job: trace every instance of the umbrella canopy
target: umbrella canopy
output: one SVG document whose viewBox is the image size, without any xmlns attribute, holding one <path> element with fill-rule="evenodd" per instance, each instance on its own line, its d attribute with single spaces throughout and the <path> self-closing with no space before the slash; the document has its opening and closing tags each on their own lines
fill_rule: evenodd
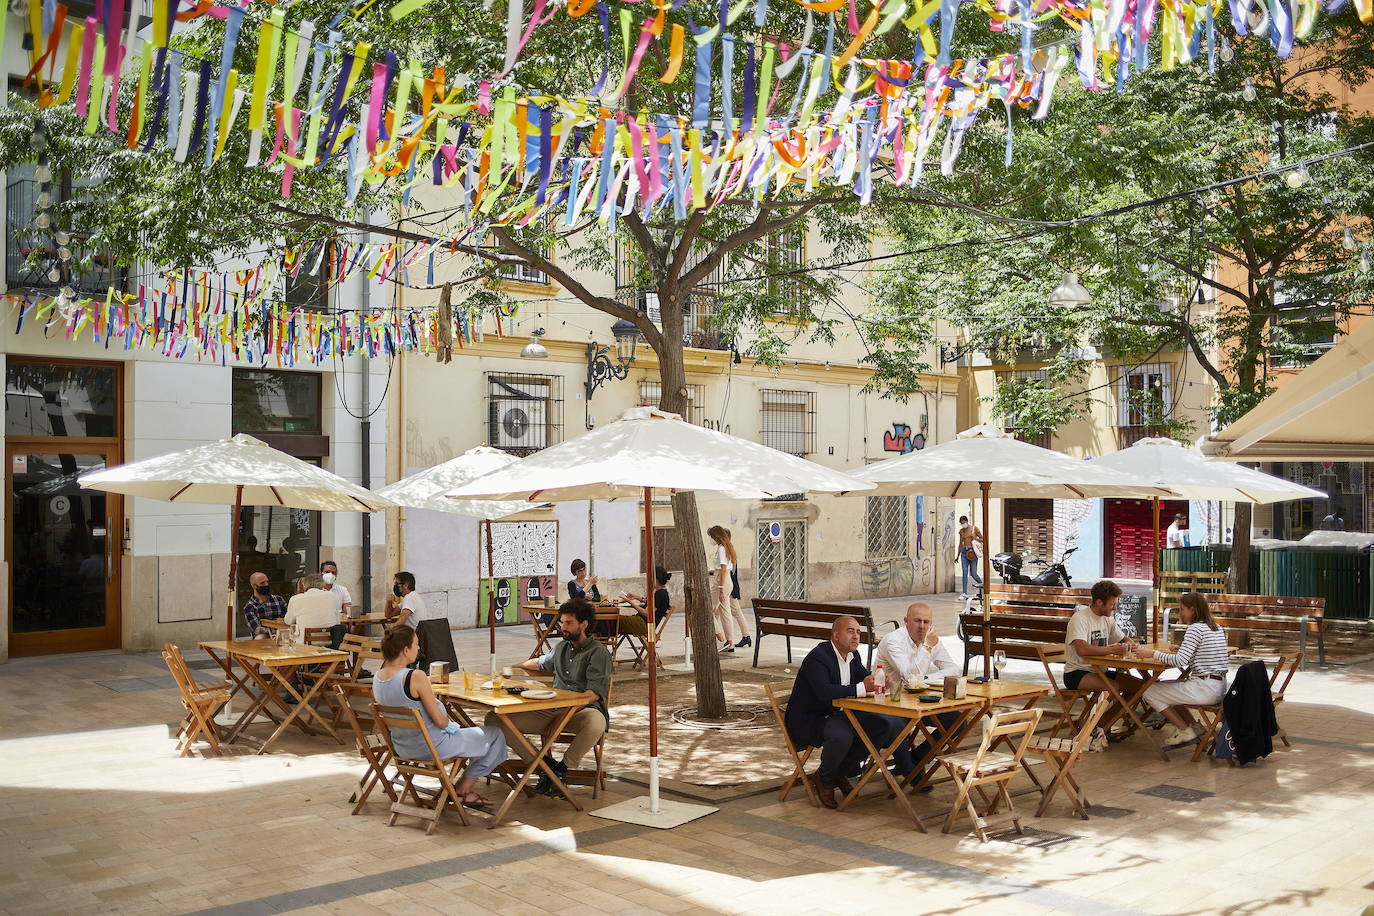
<svg viewBox="0 0 1374 916">
<path fill-rule="evenodd" d="M 475 479 L 520 460 L 507 452 L 484 445 L 469 450 L 450 460 L 418 472 L 377 490 L 376 494 L 401 506 L 458 514 L 489 520 L 499 519 L 529 509 L 528 503 L 518 500 L 488 501 L 448 499 L 446 493 Z"/>
<path fill-rule="evenodd" d="M 448 492 L 455 499 L 521 499 L 533 501 L 571 501 L 591 499 L 641 498 L 645 488 L 714 493 L 735 498 L 764 498 L 799 492 L 841 492 L 871 489 L 872 485 L 845 474 L 760 444 L 685 422 L 679 416 L 649 407 L 628 409 L 618 420 L 554 446 Z"/>
<path fill-rule="evenodd" d="M 851 476 L 876 485 L 876 489 L 860 495 L 918 495 L 954 498 L 1002 498 L 1173 497 L 1171 492 L 1140 477 L 1134 477 L 1050 450 L 1016 440 L 998 427 L 983 425 L 959 433 L 955 440 L 849 471 Z"/>
<path fill-rule="evenodd" d="M 1265 504 L 1303 498 L 1325 498 L 1326 493 L 1233 463 L 1206 460 L 1198 451 L 1169 438 L 1145 438 L 1130 447 L 1094 460 L 1092 466 L 1105 467 L 1174 491 L 1182 498 Z"/>
<path fill-rule="evenodd" d="M 273 505 L 325 511 L 370 512 L 394 506 L 394 502 L 332 473 L 277 450 L 250 435 L 240 434 L 228 439 L 85 474 L 81 478 L 81 486 L 126 495 L 185 503 L 224 505 Z"/>
</svg>

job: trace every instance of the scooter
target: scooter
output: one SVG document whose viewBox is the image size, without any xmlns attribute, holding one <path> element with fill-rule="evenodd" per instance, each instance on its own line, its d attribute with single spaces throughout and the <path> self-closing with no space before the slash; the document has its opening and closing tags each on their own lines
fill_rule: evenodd
<svg viewBox="0 0 1374 916">
<path fill-rule="evenodd" d="M 1070 587 L 1071 583 L 1065 564 L 1077 547 L 1067 549 L 1058 563 L 1048 564 L 1035 559 L 1031 562 L 1046 566 L 1033 579 L 1022 573 L 1023 559 L 1019 553 L 1003 552 L 994 555 L 991 559 L 991 565 L 1002 577 L 1005 584 L 1059 587 Z"/>
</svg>

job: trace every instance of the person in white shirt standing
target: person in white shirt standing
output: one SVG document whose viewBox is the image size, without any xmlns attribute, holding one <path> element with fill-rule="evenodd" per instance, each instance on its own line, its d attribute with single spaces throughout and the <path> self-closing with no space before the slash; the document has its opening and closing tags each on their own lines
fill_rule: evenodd
<svg viewBox="0 0 1374 916">
<path fill-rule="evenodd" d="M 905 684 L 921 685 L 929 678 L 940 679 L 961 674 L 959 667 L 943 646 L 934 630 L 931 608 L 922 601 L 910 605 L 900 626 L 881 641 L 875 656 L 875 664 L 883 667 L 888 683 L 899 689 Z M 900 776 L 907 776 L 930 750 L 929 743 L 924 741 L 913 751 L 909 740 L 893 754 L 895 766 Z M 891 742 L 909 721 L 906 717 L 884 715 L 891 728 L 887 740 Z M 937 716 L 941 732 L 951 728 L 958 718 L 958 713 L 944 713 Z"/>
<path fill-rule="evenodd" d="M 1176 514 L 1173 521 L 1166 530 L 1165 546 L 1169 549 L 1173 549 L 1187 547 L 1188 520 L 1186 516 L 1181 514 Z"/>
<path fill-rule="evenodd" d="M 292 627 L 296 641 L 304 643 L 306 629 L 340 627 L 340 617 L 334 597 L 325 589 L 322 575 L 312 574 L 303 577 L 298 585 L 300 591 L 289 599 L 284 620 L 285 624 Z"/>
<path fill-rule="evenodd" d="M 390 626 L 405 626 L 415 629 L 419 622 L 428 618 L 427 602 L 416 591 L 416 580 L 412 573 L 405 571 L 399 571 L 393 576 L 392 596 L 389 600 L 388 622 Z"/>
<path fill-rule="evenodd" d="M 320 572 L 324 583 L 324 587 L 335 601 L 341 616 L 351 616 L 353 604 L 349 590 L 338 581 L 338 568 L 336 563 L 330 559 L 321 563 Z"/>
</svg>

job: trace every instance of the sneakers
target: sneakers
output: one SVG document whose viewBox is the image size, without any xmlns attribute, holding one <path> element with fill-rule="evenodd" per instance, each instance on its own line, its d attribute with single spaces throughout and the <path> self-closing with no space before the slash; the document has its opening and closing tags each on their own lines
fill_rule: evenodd
<svg viewBox="0 0 1374 916">
<path fill-rule="evenodd" d="M 1163 748 L 1168 749 L 1180 747 L 1196 743 L 1201 736 L 1195 726 L 1191 726 L 1180 730 L 1171 725 L 1166 727 L 1163 738 Z"/>
<path fill-rule="evenodd" d="M 735 648 L 743 648 L 752 646 L 751 637 L 746 635 L 735 644 Z"/>
<path fill-rule="evenodd" d="M 546 774 L 541 774 L 535 789 L 535 794 L 556 799 L 561 799 L 565 797 L 563 793 Z M 550 765 L 561 781 L 565 780 L 568 768 L 565 762 L 555 760 L 551 760 Z"/>
<path fill-rule="evenodd" d="M 727 641 L 723 641 L 719 649 L 720 654 L 733 654 L 735 650 L 735 646 Z"/>
<path fill-rule="evenodd" d="M 1099 726 L 1094 729 L 1086 750 L 1091 753 L 1096 753 L 1106 751 L 1109 742 L 1106 731 Z"/>
</svg>

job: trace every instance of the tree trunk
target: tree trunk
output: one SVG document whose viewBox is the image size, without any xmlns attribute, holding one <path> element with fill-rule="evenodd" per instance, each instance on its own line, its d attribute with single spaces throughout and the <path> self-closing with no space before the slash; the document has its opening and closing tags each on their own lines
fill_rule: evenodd
<svg viewBox="0 0 1374 916">
<path fill-rule="evenodd" d="M 683 543 L 684 579 L 684 595 L 688 633 L 691 639 L 698 715 L 704 718 L 724 718 L 725 702 L 719 662 L 716 647 L 705 551 L 695 493 L 681 492 L 673 494 L 674 523 Z M 661 384 L 660 407 L 669 412 L 684 414 L 686 406 L 685 370 L 682 349 L 671 342 L 682 338 L 669 336 L 669 321 L 665 321 L 665 336 L 670 342 L 659 355 Z"/>
<path fill-rule="evenodd" d="M 1231 560 L 1227 582 L 1227 591 L 1231 594 L 1249 594 L 1249 574 L 1251 535 L 1253 507 L 1248 503 L 1236 503 L 1234 516 Z"/>
</svg>

